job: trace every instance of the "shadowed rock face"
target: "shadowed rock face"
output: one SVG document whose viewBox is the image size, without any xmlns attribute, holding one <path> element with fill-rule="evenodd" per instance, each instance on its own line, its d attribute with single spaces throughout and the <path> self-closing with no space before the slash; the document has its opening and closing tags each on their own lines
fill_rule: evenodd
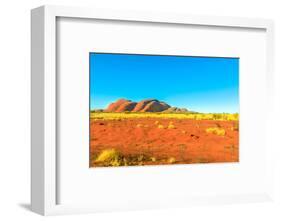
<svg viewBox="0 0 281 221">
<path fill-rule="evenodd" d="M 121 99 L 117 100 L 117 101 L 110 104 L 106 110 L 106 111 L 110 112 L 114 112 L 124 103 L 131 102 L 128 100 L 124 99 Z"/>
<path fill-rule="evenodd" d="M 159 102 L 158 100 L 154 99 L 145 99 L 147 100 L 143 100 L 139 102 L 138 102 L 133 111 L 134 112 L 141 112 L 146 106 L 147 105 L 152 102 Z"/>
<path fill-rule="evenodd" d="M 152 101 L 148 103 L 141 111 L 142 112 L 161 112 L 169 108 L 170 106 L 167 104 L 163 102 L 156 101 Z"/>
<path fill-rule="evenodd" d="M 117 108 L 116 112 L 120 112 L 131 111 L 134 109 L 137 104 L 138 103 L 134 102 L 129 101 L 124 103 L 123 103 Z"/>
<path fill-rule="evenodd" d="M 166 110 L 170 108 L 170 105 L 169 105 L 164 102 L 159 101 L 156 99 L 149 99 L 143 100 L 137 103 L 130 100 L 122 99 L 120 99 L 115 102 L 111 103 L 105 111 L 108 112 L 123 112 L 127 111 L 136 112 L 161 112 Z"/>
</svg>

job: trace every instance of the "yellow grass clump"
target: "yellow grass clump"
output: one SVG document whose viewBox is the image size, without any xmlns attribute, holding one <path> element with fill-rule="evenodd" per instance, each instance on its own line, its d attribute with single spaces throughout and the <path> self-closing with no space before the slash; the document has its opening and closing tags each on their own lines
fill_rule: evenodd
<svg viewBox="0 0 281 221">
<path fill-rule="evenodd" d="M 157 125 L 159 124 L 159 121 L 155 121 L 154 124 Z"/>
<path fill-rule="evenodd" d="M 140 128 L 144 125 L 140 124 L 136 124 L 138 125 L 135 127 Z"/>
<path fill-rule="evenodd" d="M 158 125 L 158 128 L 160 129 L 164 129 L 166 128 L 162 125 Z"/>
<path fill-rule="evenodd" d="M 169 124 L 168 127 L 168 129 L 175 129 L 176 128 L 173 124 Z"/>
<path fill-rule="evenodd" d="M 215 134 L 219 136 L 224 136 L 225 134 L 225 130 L 223 128 L 213 127 L 212 128 L 208 128 L 207 127 L 206 132 L 209 133 Z"/>
<path fill-rule="evenodd" d="M 118 152 L 114 149 L 105 149 L 107 150 L 103 150 L 98 156 L 95 161 L 97 163 L 102 163 L 103 165 L 112 166 L 121 166 L 119 165 L 123 162 L 120 160 L 120 156 Z"/>
<path fill-rule="evenodd" d="M 169 157 L 171 158 L 168 158 L 167 162 L 171 164 L 175 163 L 176 161 L 177 160 L 173 157 Z"/>
<path fill-rule="evenodd" d="M 168 127 L 168 129 L 176 129 L 176 128 L 173 123 L 174 122 L 170 121 Z"/>
</svg>

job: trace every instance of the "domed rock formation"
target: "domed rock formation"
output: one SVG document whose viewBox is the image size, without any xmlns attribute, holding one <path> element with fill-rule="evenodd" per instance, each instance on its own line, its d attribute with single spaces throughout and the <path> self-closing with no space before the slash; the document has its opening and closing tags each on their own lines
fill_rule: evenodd
<svg viewBox="0 0 281 221">
<path fill-rule="evenodd" d="M 159 102 L 158 100 L 154 99 L 145 99 L 147 100 L 143 100 L 137 103 L 137 104 L 133 110 L 133 112 L 141 112 L 146 106 L 147 105 L 152 102 L 155 101 L 155 102 Z"/>
<path fill-rule="evenodd" d="M 121 99 L 117 100 L 117 101 L 110 104 L 105 111 L 108 112 L 115 112 L 123 103 L 130 102 L 130 100 L 122 99 Z"/>
<path fill-rule="evenodd" d="M 145 106 L 141 111 L 142 112 L 161 112 L 169 108 L 170 106 L 167 104 L 163 102 L 156 101 L 152 101 L 150 102 L 146 105 Z"/>
<path fill-rule="evenodd" d="M 108 112 L 124 112 L 128 111 L 135 112 L 161 112 L 166 110 L 170 108 L 170 105 L 169 105 L 164 102 L 159 101 L 156 99 L 149 99 L 143 100 L 137 103 L 130 100 L 122 99 L 120 99 L 115 102 L 111 103 L 105 111 Z"/>
<path fill-rule="evenodd" d="M 134 102 L 128 101 L 129 102 L 125 102 L 120 105 L 116 110 L 115 112 L 119 112 L 132 111 L 135 107 L 137 104 L 138 103 Z"/>
</svg>

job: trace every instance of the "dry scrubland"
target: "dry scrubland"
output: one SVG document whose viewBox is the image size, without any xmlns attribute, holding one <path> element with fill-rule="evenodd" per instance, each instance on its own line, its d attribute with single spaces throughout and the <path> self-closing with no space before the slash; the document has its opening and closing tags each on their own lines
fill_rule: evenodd
<svg viewBox="0 0 281 221">
<path fill-rule="evenodd" d="M 134 113 L 130 112 L 126 113 L 112 113 L 102 112 L 100 113 L 90 113 L 90 167 L 149 165 L 174 164 L 207 163 L 224 162 L 239 162 L 238 144 L 239 146 L 239 114 L 211 114 L 189 113 Z"/>
</svg>

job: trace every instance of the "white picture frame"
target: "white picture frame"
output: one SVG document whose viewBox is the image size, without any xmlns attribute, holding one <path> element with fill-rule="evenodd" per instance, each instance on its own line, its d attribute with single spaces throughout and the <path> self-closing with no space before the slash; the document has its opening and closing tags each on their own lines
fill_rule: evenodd
<svg viewBox="0 0 281 221">
<path fill-rule="evenodd" d="M 265 19 L 235 18 L 231 17 L 200 16 L 177 14 L 162 14 L 143 12 L 100 10 L 86 8 L 55 6 L 43 6 L 32 10 L 31 15 L 31 43 L 32 60 L 31 69 L 31 77 L 32 89 L 31 93 L 32 107 L 32 123 L 31 156 L 32 160 L 31 169 L 31 207 L 34 212 L 44 215 L 50 215 L 72 213 L 78 213 L 115 210 L 104 206 L 103 208 L 87 207 L 81 203 L 81 206 L 73 206 L 61 204 L 57 204 L 58 191 L 57 186 L 58 179 L 60 175 L 57 171 L 57 135 L 56 131 L 57 123 L 57 99 L 56 99 L 58 87 L 56 76 L 57 69 L 56 64 L 56 53 L 57 49 L 56 40 L 56 21 L 58 17 L 126 21 L 176 25 L 181 24 L 196 25 L 204 27 L 238 28 L 263 29 L 266 33 L 266 89 L 267 105 L 271 107 L 273 100 L 273 83 L 274 79 L 273 70 L 273 21 Z M 202 204 L 264 201 L 272 199 L 272 187 L 273 183 L 272 174 L 272 166 L 271 147 L 269 144 L 266 148 L 266 187 L 263 192 L 255 194 L 240 194 L 228 196 L 222 196 L 216 197 L 204 196 L 187 199 L 184 198 L 173 204 L 176 206 L 182 206 L 190 204 Z M 132 209 L 155 208 L 168 207 L 172 204 L 155 204 L 151 203 L 146 207 L 141 204 L 132 207 Z M 272 121 L 270 118 L 270 109 L 269 107 L 265 119 L 267 134 Z M 120 206 L 117 210 L 125 210 L 129 208 Z"/>
</svg>

